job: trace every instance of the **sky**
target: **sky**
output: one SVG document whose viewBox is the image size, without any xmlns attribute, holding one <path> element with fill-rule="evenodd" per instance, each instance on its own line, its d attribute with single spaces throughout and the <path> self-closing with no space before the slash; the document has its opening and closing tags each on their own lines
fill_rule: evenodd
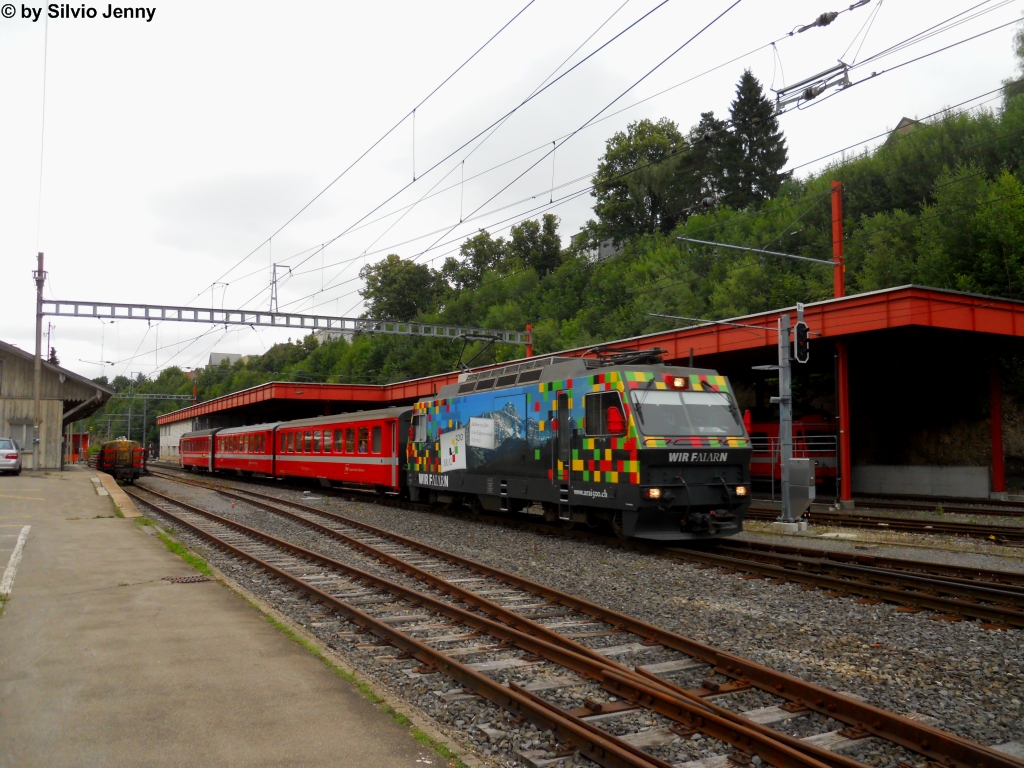
<svg viewBox="0 0 1024 768">
<path fill-rule="evenodd" d="M 481 227 L 500 236 L 514 223 L 549 210 L 559 216 L 563 244 L 593 215 L 587 185 L 609 137 L 635 120 L 669 118 L 686 131 L 707 110 L 725 117 L 741 72 L 748 67 L 767 89 L 784 87 L 846 61 L 854 87 L 828 93 L 779 117 L 797 175 L 823 168 L 823 156 L 846 147 L 876 146 L 903 116 L 922 118 L 954 105 L 998 107 L 998 93 L 976 99 L 1016 73 L 1011 41 L 1024 0 L 875 0 L 848 11 L 850 0 L 708 0 L 587 0 L 515 0 L 364 3 L 308 0 L 292 3 L 175 0 L 148 6 L 64 4 L 67 9 L 95 9 L 95 18 L 47 18 L 49 5 L 3 4 L 0 31 L 0 271 L 5 283 L 0 339 L 33 351 L 35 292 L 31 276 L 38 250 L 46 253 L 46 298 L 268 310 L 271 264 L 279 263 L 281 310 L 353 317 L 361 314 L 359 269 L 392 253 L 438 267 Z M 292 335 L 286 330 L 44 317 L 62 365 L 86 376 L 151 375 L 168 366 L 202 367 L 212 352 L 257 354 Z M 881 58 L 865 59 L 971 8 L 963 24 Z M 826 11 L 842 11 L 832 24 L 788 35 Z M 148 8 L 142 18 L 103 18 L 110 8 Z M 903 63 L 987 31 L 979 38 L 898 68 Z M 531 93 L 572 69 L 524 105 Z M 571 68 L 620 33 L 624 33 L 579 66 Z"/>
</svg>

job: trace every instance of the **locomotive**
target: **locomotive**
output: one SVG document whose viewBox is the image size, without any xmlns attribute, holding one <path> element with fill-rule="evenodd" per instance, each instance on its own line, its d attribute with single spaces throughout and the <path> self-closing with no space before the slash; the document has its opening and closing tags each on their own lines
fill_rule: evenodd
<svg viewBox="0 0 1024 768">
<path fill-rule="evenodd" d="M 180 465 L 205 471 L 316 479 L 323 485 L 353 486 L 406 496 L 412 501 L 469 507 L 474 510 L 540 515 L 550 522 L 566 526 L 608 527 L 619 537 L 665 541 L 715 538 L 740 532 L 750 500 L 750 442 L 727 378 L 712 370 L 663 365 L 653 353 L 632 353 L 595 358 L 544 358 L 460 376 L 460 381 L 413 405 L 288 422 L 188 433 L 181 438 Z"/>
<path fill-rule="evenodd" d="M 95 468 L 113 476 L 117 480 L 121 480 L 131 483 L 146 472 L 146 452 L 139 442 L 120 437 L 114 440 L 103 443 L 100 450 L 95 456 Z"/>
</svg>

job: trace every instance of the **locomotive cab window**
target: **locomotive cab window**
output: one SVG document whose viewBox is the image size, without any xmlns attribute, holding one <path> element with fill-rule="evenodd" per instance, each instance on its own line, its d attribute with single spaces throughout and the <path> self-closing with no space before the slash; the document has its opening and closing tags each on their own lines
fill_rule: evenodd
<svg viewBox="0 0 1024 768">
<path fill-rule="evenodd" d="M 585 435 L 590 436 L 605 436 L 622 435 L 626 433 L 626 421 L 619 392 L 603 392 L 584 396 L 585 414 Z"/>
<path fill-rule="evenodd" d="M 372 445 L 371 447 L 372 453 L 377 454 L 381 453 L 382 445 L 382 430 L 381 426 L 374 426 L 372 429 Z"/>
<path fill-rule="evenodd" d="M 427 419 L 426 415 L 421 414 L 413 416 L 414 436 L 414 442 L 419 443 L 423 443 L 427 441 Z"/>
<path fill-rule="evenodd" d="M 633 403 L 641 428 L 646 434 L 670 436 L 744 436 L 744 431 L 738 409 L 729 393 L 709 391 L 639 390 L 630 390 Z"/>
</svg>

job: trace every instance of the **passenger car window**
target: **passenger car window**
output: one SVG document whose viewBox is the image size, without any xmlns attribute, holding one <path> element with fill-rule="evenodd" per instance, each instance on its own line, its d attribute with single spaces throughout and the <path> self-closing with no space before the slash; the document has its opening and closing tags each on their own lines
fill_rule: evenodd
<svg viewBox="0 0 1024 768">
<path fill-rule="evenodd" d="M 346 430 L 345 449 L 346 453 L 355 453 L 355 430 L 351 428 Z"/>
<path fill-rule="evenodd" d="M 358 430 L 358 453 L 363 454 L 368 453 L 369 449 L 369 429 L 366 427 L 360 427 Z"/>
<path fill-rule="evenodd" d="M 304 438 L 303 453 L 312 453 L 312 435 L 311 431 L 304 431 Z"/>
<path fill-rule="evenodd" d="M 333 434 L 332 430 L 328 429 L 323 431 L 323 450 L 326 454 L 332 452 L 333 448 Z"/>
<path fill-rule="evenodd" d="M 312 451 L 315 453 L 321 453 L 321 430 L 313 430 L 313 438 Z"/>
<path fill-rule="evenodd" d="M 338 429 L 334 431 L 334 435 L 335 451 L 339 453 L 343 452 L 344 445 L 343 444 L 343 429 Z"/>
<path fill-rule="evenodd" d="M 374 426 L 372 429 L 372 453 L 377 454 L 381 453 L 382 445 L 382 430 L 381 426 Z"/>
</svg>

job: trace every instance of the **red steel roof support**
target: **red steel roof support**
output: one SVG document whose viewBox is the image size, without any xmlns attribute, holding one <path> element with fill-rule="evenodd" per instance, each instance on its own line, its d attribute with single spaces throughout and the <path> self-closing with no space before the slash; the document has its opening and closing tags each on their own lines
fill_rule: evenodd
<svg viewBox="0 0 1024 768">
<path fill-rule="evenodd" d="M 840 478 L 840 504 L 845 507 L 852 507 L 850 432 L 849 384 L 848 380 L 849 370 L 848 350 L 845 340 L 839 339 L 835 343 L 838 356 L 837 377 L 839 444 Z"/>
<path fill-rule="evenodd" d="M 841 182 L 834 180 L 831 184 L 832 223 L 833 260 L 835 264 L 834 271 L 834 298 L 841 298 L 845 296 L 845 269 L 843 243 L 842 187 Z"/>
<path fill-rule="evenodd" d="M 1003 448 L 1002 397 L 1000 373 L 997 362 L 993 361 L 990 370 L 990 423 L 991 445 L 991 491 L 995 494 L 1005 493 L 1005 468 Z"/>
</svg>

